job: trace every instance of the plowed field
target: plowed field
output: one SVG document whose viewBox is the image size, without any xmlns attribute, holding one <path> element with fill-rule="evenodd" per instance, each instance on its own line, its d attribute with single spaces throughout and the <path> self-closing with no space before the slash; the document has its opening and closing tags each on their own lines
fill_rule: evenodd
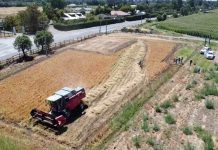
<svg viewBox="0 0 218 150">
<path fill-rule="evenodd" d="M 147 40 L 148 51 L 147 60 L 145 66 L 146 64 L 146 69 L 148 76 L 149 79 L 151 79 L 153 78 L 159 73 L 163 70 L 167 68 L 169 64 L 165 61 L 164 60 L 169 54 L 176 45 L 177 44 L 172 42 L 160 40 Z"/>
</svg>

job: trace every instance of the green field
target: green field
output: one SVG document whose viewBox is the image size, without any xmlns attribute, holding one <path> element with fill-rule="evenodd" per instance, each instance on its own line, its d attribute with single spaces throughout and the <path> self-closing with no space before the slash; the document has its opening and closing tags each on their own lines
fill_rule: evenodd
<svg viewBox="0 0 218 150">
<path fill-rule="evenodd" d="M 214 39 L 218 39 L 218 10 L 214 10 L 207 13 L 200 13 L 182 17 L 177 18 L 173 18 L 157 24 L 157 27 L 163 29 L 169 30 L 185 34 L 189 34 L 190 35 L 203 37 L 211 35 L 212 38 Z"/>
</svg>

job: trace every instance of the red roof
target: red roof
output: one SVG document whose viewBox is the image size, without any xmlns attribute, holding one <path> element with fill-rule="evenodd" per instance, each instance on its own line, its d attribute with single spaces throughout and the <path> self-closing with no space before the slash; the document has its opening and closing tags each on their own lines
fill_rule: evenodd
<svg viewBox="0 0 218 150">
<path fill-rule="evenodd" d="M 121 11 L 111 11 L 111 15 L 114 16 L 128 16 L 129 14 L 125 12 Z"/>
</svg>

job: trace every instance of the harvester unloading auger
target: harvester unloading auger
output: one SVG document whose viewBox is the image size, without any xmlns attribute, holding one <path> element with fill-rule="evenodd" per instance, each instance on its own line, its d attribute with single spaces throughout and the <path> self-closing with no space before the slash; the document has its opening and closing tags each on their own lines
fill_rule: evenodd
<svg viewBox="0 0 218 150">
<path fill-rule="evenodd" d="M 65 123 L 66 125 L 67 120 L 73 115 L 72 112 L 78 110 L 83 111 L 84 107 L 82 100 L 86 95 L 84 88 L 78 87 L 74 89 L 68 88 L 69 87 L 65 87 L 60 90 L 56 92 L 51 96 L 46 99 L 46 100 L 50 106 L 50 111 L 48 112 L 44 112 L 35 108 L 30 113 L 32 117 L 33 118 L 41 122 L 50 124 L 51 125 L 55 127 L 62 127 Z"/>
</svg>

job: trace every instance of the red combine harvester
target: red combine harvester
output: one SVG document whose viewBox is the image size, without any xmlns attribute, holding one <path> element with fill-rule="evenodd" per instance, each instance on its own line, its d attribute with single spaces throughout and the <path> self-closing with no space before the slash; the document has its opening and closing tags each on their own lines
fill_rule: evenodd
<svg viewBox="0 0 218 150">
<path fill-rule="evenodd" d="M 50 111 L 48 112 L 44 112 L 37 109 L 33 109 L 30 113 L 32 117 L 38 121 L 52 125 L 54 127 L 62 127 L 67 121 L 71 116 L 73 111 L 79 110 L 83 112 L 84 106 L 82 99 L 86 96 L 84 88 L 78 87 L 74 89 L 68 88 L 69 87 L 65 87 L 60 90 L 54 93 L 55 94 L 51 96 L 46 99 L 46 100 L 50 106 Z"/>
</svg>

